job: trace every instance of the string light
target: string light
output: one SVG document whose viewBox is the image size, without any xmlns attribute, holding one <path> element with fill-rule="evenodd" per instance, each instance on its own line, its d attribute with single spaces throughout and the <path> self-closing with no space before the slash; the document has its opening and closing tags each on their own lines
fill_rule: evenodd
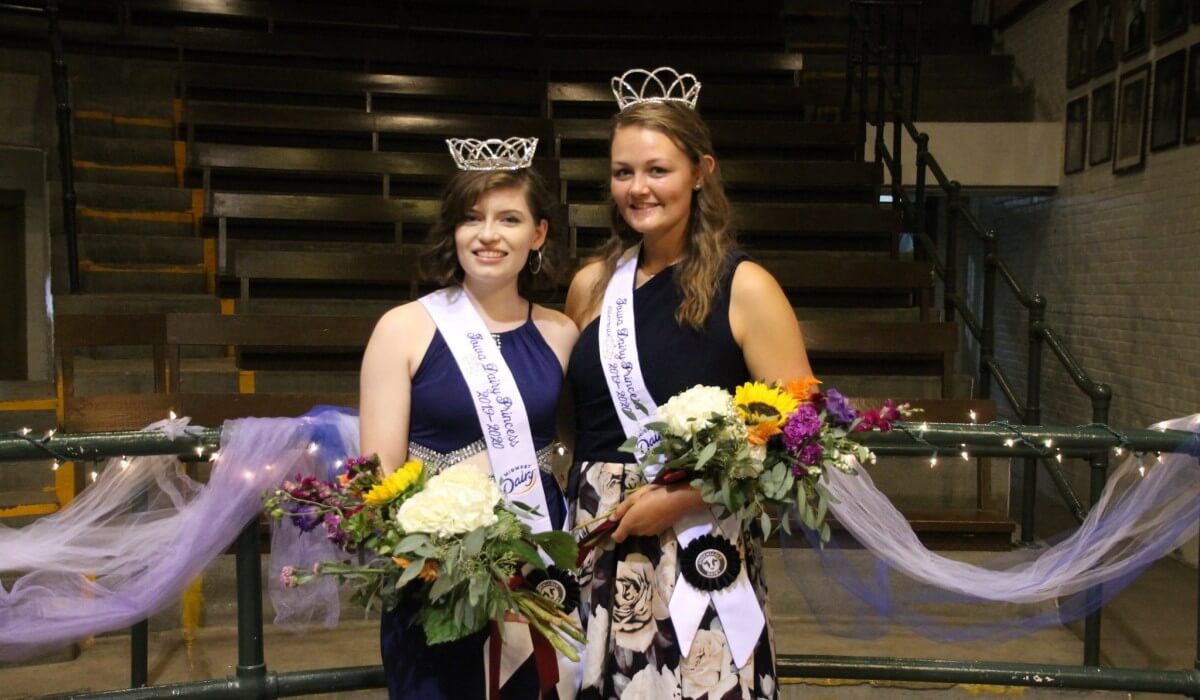
<svg viewBox="0 0 1200 700">
<path fill-rule="evenodd" d="M 90 477 L 92 482 L 95 483 L 98 478 L 98 472 L 94 470 L 90 472 Z"/>
<path fill-rule="evenodd" d="M 32 431 L 29 427 L 22 427 L 19 432 L 22 437 L 28 436 Z"/>
<path fill-rule="evenodd" d="M 1043 443 L 1046 448 L 1051 448 L 1053 445 L 1053 440 L 1048 438 Z"/>
<path fill-rule="evenodd" d="M 126 457 L 121 457 L 120 468 L 123 470 L 127 469 L 130 465 L 130 460 Z"/>
<path fill-rule="evenodd" d="M 1015 444 L 1015 440 L 1011 438 L 1009 438 L 1004 441 L 1005 446 L 1010 448 L 1014 446 Z"/>
<path fill-rule="evenodd" d="M 937 463 L 937 458 L 936 454 L 931 457 L 930 462 L 930 468 L 932 469 L 936 467 Z"/>
<path fill-rule="evenodd" d="M 308 454 L 314 454 L 318 451 L 319 447 L 316 442 L 310 442 L 307 449 Z"/>
<path fill-rule="evenodd" d="M 51 466 L 51 470 L 56 472 L 60 467 L 60 463 L 56 460 L 54 460 Z"/>
<path fill-rule="evenodd" d="M 972 409 L 973 410 L 969 410 L 969 416 L 970 420 L 973 424 L 977 422 L 977 416 L 976 411 Z"/>
<path fill-rule="evenodd" d="M 1114 448 L 1114 455 L 1118 457 L 1122 456 L 1123 452 L 1122 446 L 1118 446 Z"/>
<path fill-rule="evenodd" d="M 921 433 L 927 432 L 929 429 L 929 424 L 926 422 L 922 422 L 919 429 Z"/>
<path fill-rule="evenodd" d="M 343 462 L 342 460 L 338 460 L 333 463 L 334 470 L 335 469 L 339 469 L 343 466 Z"/>
<path fill-rule="evenodd" d="M 273 467 L 271 464 L 268 464 L 264 466 L 265 471 L 272 471 Z"/>
<path fill-rule="evenodd" d="M 964 461 L 969 460 L 970 456 L 966 448 L 966 444 L 961 442 L 960 447 L 963 450 L 959 453 Z"/>
<path fill-rule="evenodd" d="M 1063 455 L 1060 450 L 1055 456 L 1055 458 L 1058 463 L 1062 463 L 1063 461 Z"/>
<path fill-rule="evenodd" d="M 196 448 L 196 456 L 199 457 L 203 457 L 204 455 L 204 447 L 202 444 L 201 446 Z"/>
<path fill-rule="evenodd" d="M 170 420 L 173 421 L 177 420 L 177 415 L 174 410 L 169 410 L 169 411 L 168 415 Z"/>
<path fill-rule="evenodd" d="M 1156 453 L 1157 457 L 1157 461 L 1160 463 L 1164 463 L 1164 458 L 1160 451 Z"/>
<path fill-rule="evenodd" d="M 45 440 L 50 440 L 54 435 L 56 431 L 52 428 L 47 431 L 45 435 Z"/>
</svg>

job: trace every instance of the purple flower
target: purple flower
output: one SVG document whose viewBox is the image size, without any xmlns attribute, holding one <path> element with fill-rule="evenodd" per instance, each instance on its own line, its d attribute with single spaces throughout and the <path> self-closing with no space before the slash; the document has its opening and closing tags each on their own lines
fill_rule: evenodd
<svg viewBox="0 0 1200 700">
<path fill-rule="evenodd" d="M 782 430 L 784 445 L 795 454 L 799 451 L 805 442 L 819 435 L 821 422 L 816 410 L 809 404 L 801 404 L 794 413 L 790 415 Z"/>
<path fill-rule="evenodd" d="M 834 421 L 845 427 L 849 426 L 857 416 L 856 412 L 845 397 L 836 390 L 831 388 L 825 394 L 825 409 L 829 417 Z"/>
<path fill-rule="evenodd" d="M 816 442 L 810 442 L 803 447 L 798 454 L 798 458 L 801 463 L 807 466 L 816 466 L 820 464 L 823 454 L 823 449 L 822 445 Z"/>
<path fill-rule="evenodd" d="M 311 531 L 322 521 L 322 517 L 315 506 L 310 504 L 296 504 L 287 506 L 291 514 L 291 520 L 301 531 L 306 533 Z"/>
<path fill-rule="evenodd" d="M 324 523 L 326 530 L 328 539 L 339 546 L 344 546 L 349 540 L 348 534 L 343 531 L 340 526 L 341 522 L 341 517 L 335 513 L 327 513 L 324 518 Z"/>
</svg>

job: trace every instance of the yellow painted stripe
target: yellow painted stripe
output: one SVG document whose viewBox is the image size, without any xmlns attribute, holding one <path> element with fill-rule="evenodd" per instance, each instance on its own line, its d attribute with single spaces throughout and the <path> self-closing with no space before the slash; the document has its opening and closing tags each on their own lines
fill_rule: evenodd
<svg viewBox="0 0 1200 700">
<path fill-rule="evenodd" d="M 73 160 L 74 167 L 78 169 L 90 169 L 153 173 L 171 173 L 175 172 L 175 167 L 168 165 L 132 164 L 115 164 L 99 163 L 91 161 L 79 160 Z"/>
<path fill-rule="evenodd" d="M 6 508 L 0 508 L 0 519 L 8 518 L 34 516 L 50 514 L 59 510 L 59 506 L 54 503 L 46 503 L 42 504 L 32 504 L 22 505 Z"/>
<path fill-rule="evenodd" d="M 27 400 L 0 401 L 0 412 L 33 411 L 49 411 L 56 410 L 58 406 L 58 399 L 31 399 Z"/>
<path fill-rule="evenodd" d="M 252 394 L 256 392 L 255 381 L 255 371 L 239 371 L 239 393 L 246 394 Z"/>
<path fill-rule="evenodd" d="M 201 226 L 204 214 L 204 210 L 205 198 L 203 189 L 192 189 L 191 208 L 194 235 L 198 237 L 201 235 Z M 182 187 L 182 170 L 179 175 L 180 181 Z"/>
<path fill-rule="evenodd" d="M 54 471 L 55 477 L 55 488 L 58 504 L 60 508 L 65 507 L 75 498 L 75 462 L 68 461 L 61 464 L 58 470 Z"/>
<path fill-rule="evenodd" d="M 56 370 L 56 376 L 57 422 L 61 427 L 65 422 L 65 389 L 61 370 Z"/>
<path fill-rule="evenodd" d="M 206 290 L 208 294 L 216 294 L 216 240 L 211 238 L 206 238 L 203 242 L 204 267 L 206 276 Z M 225 304 L 226 300 L 222 298 L 221 303 L 222 314 L 228 315 L 232 313 L 232 306 L 227 314 L 225 310 Z M 227 300 L 232 304 L 232 300 Z"/>
<path fill-rule="evenodd" d="M 185 642 L 191 644 L 194 640 L 196 630 L 203 625 L 205 601 L 204 592 L 204 579 L 202 575 L 194 579 L 187 587 L 181 599 L 181 623 Z"/>
<path fill-rule="evenodd" d="M 177 187 L 183 187 L 184 173 L 187 161 L 187 144 L 183 141 L 175 140 L 173 149 L 174 155 L 174 166 L 177 182 Z"/>
<path fill-rule="evenodd" d="M 148 273 L 146 272 L 173 274 L 204 274 L 205 270 L 203 263 L 192 265 L 121 265 L 97 263 L 89 260 L 81 260 L 79 264 L 81 270 L 95 272 L 135 272 Z"/>
<path fill-rule="evenodd" d="M 104 121 L 111 121 L 117 124 L 152 127 L 170 128 L 174 126 L 173 120 L 164 118 L 121 115 L 102 110 L 77 110 L 72 115 L 77 119 L 82 119 Z"/>
<path fill-rule="evenodd" d="M 234 315 L 235 311 L 236 299 L 222 298 L 220 301 L 220 311 L 221 315 Z"/>
<path fill-rule="evenodd" d="M 84 206 L 79 206 L 79 215 L 91 218 L 118 221 L 151 221 L 177 223 L 192 223 L 192 211 L 141 211 L 119 210 L 102 210 Z"/>
<path fill-rule="evenodd" d="M 183 100 L 177 97 L 172 100 L 172 114 L 174 122 L 177 125 L 182 122 L 183 108 Z"/>
</svg>

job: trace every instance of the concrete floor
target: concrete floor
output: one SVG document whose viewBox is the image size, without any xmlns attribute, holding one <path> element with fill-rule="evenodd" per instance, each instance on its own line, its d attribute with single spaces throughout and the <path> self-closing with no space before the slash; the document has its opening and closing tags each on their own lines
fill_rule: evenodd
<svg viewBox="0 0 1200 700">
<path fill-rule="evenodd" d="M 771 610 L 779 653 L 907 657 L 1073 664 L 1082 662 L 1081 625 L 1052 629 L 1011 641 L 997 643 L 939 644 L 905 631 L 891 630 L 880 639 L 868 641 L 832 636 L 821 631 L 783 567 L 779 550 L 767 550 L 768 579 L 772 593 Z M 1106 608 L 1102 628 L 1104 665 L 1137 668 L 1192 668 L 1196 650 L 1196 570 L 1170 557 L 1159 562 Z M 167 610 L 151 619 L 150 676 L 154 684 L 227 677 L 235 672 L 237 651 L 231 557 L 224 557 L 206 574 L 207 623 L 190 646 L 184 643 L 178 624 L 178 609 Z M 76 659 L 65 650 L 33 662 L 0 667 L 0 698 L 18 698 L 127 687 L 129 670 L 129 643 L 127 634 L 111 634 L 86 642 Z M 374 664 L 378 662 L 377 620 L 364 619 L 348 607 L 337 629 L 314 629 L 300 636 L 267 624 L 265 646 L 268 669 L 279 671 Z M 811 679 L 782 685 L 783 698 L 891 698 L 1009 696 L 1034 697 L 1171 697 L 1146 694 L 1092 693 L 1013 687 L 969 685 L 874 683 Z M 382 690 L 343 693 L 337 697 L 368 698 L 385 697 Z M 991 555 L 959 552 L 951 556 L 979 560 Z"/>
</svg>

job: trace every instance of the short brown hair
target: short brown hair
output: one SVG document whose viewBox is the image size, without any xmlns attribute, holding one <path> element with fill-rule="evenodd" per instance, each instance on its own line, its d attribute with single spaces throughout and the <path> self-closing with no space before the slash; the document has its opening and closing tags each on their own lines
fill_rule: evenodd
<svg viewBox="0 0 1200 700">
<path fill-rule="evenodd" d="M 455 231 L 470 210 L 484 194 L 493 190 L 514 187 L 523 188 L 535 225 L 542 220 L 548 221 L 548 232 L 542 248 L 542 266 L 538 275 L 533 275 L 526 265 L 518 279 L 518 289 L 523 296 L 531 290 L 557 286 L 559 272 L 553 243 L 557 202 L 543 177 L 530 167 L 516 170 L 472 171 L 459 171 L 449 180 L 442 193 L 439 214 L 428 235 L 428 247 L 420 257 L 420 270 L 423 278 L 443 286 L 463 283 L 464 272 L 458 260 Z"/>
</svg>

